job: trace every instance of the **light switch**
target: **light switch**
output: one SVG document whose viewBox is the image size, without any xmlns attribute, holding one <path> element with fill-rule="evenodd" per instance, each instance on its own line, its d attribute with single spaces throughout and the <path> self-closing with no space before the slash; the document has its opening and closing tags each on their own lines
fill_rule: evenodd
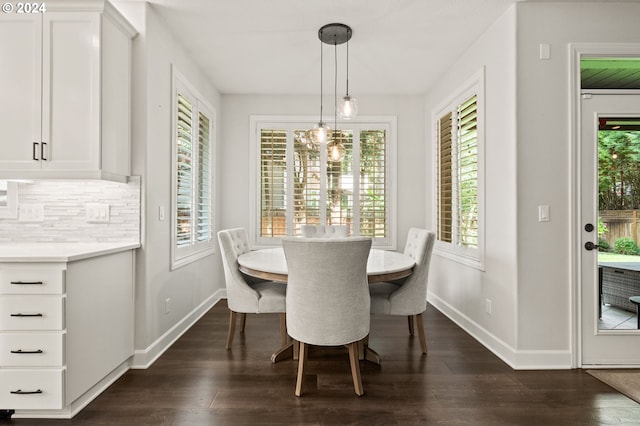
<svg viewBox="0 0 640 426">
<path fill-rule="evenodd" d="M 547 205 L 539 205 L 538 208 L 539 218 L 539 222 L 547 222 L 550 220 L 549 211 L 549 206 Z"/>
<path fill-rule="evenodd" d="M 93 223 L 108 223 L 110 219 L 109 204 L 93 203 L 86 203 L 85 206 L 85 216 L 86 222 Z"/>
<path fill-rule="evenodd" d="M 549 60 L 550 58 L 550 45 L 545 43 L 541 44 L 540 45 L 540 49 L 539 56 L 541 60 Z"/>
</svg>

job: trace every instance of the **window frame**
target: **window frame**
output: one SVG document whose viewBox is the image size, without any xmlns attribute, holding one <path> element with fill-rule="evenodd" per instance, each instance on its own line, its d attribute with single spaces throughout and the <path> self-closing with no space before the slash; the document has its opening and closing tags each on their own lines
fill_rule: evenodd
<svg viewBox="0 0 640 426">
<path fill-rule="evenodd" d="M 214 205 L 215 195 L 214 175 L 215 177 L 216 111 L 182 73 L 172 66 L 172 98 L 171 145 L 172 149 L 171 168 L 171 270 L 175 270 L 192 262 L 215 253 Z M 189 245 L 179 246 L 177 237 L 178 201 L 178 165 L 177 142 L 176 138 L 178 127 L 178 93 L 189 99 L 192 106 L 193 117 L 192 124 L 192 140 L 195 145 L 192 163 L 196 165 L 196 169 L 192 176 L 192 189 L 191 194 L 192 206 L 197 206 L 201 180 L 199 150 L 200 122 L 200 114 L 203 113 L 209 120 L 209 169 L 207 182 L 209 187 L 209 237 L 202 241 L 198 241 L 198 216 L 189 216 L 192 226 Z"/>
<path fill-rule="evenodd" d="M 452 196 L 451 220 L 453 228 L 451 234 L 452 242 L 446 242 L 436 238 L 434 249 L 435 254 L 483 271 L 485 267 L 485 179 L 484 175 L 485 163 L 485 72 L 483 67 L 464 83 L 448 101 L 444 102 L 432 111 L 433 163 L 433 177 L 434 187 L 432 201 L 432 229 L 438 230 L 438 221 L 440 205 L 439 199 L 440 181 L 440 119 L 451 112 L 456 121 L 452 128 L 452 147 L 458 143 L 457 136 L 457 111 L 458 107 L 475 95 L 477 112 L 477 181 L 478 241 L 477 248 L 464 246 L 458 243 L 458 233 L 456 233 L 458 204 L 457 195 Z M 457 191 L 455 177 L 451 188 L 455 195 Z M 457 170 L 452 169 L 452 175 L 457 175 Z"/>
<path fill-rule="evenodd" d="M 261 161 L 260 154 L 261 130 L 270 127 L 287 131 L 287 154 L 293 149 L 291 138 L 293 131 L 303 128 L 310 129 L 317 123 L 317 116 L 279 115 L 250 115 L 250 134 L 251 141 L 249 154 L 250 158 L 250 183 L 249 187 L 250 201 L 249 209 L 250 219 L 249 233 L 253 246 L 257 248 L 275 246 L 281 244 L 281 237 L 260 237 L 261 206 L 260 179 Z M 397 169 L 396 164 L 397 136 L 397 116 L 359 116 L 353 120 L 338 120 L 338 128 L 349 130 L 374 124 L 379 125 L 379 129 L 383 129 L 387 132 L 386 141 L 385 161 L 387 166 L 385 178 L 386 179 L 385 200 L 389 203 L 387 209 L 387 226 L 388 232 L 386 238 L 374 238 L 373 245 L 378 248 L 383 249 L 396 250 L 397 246 Z M 292 158 L 289 154 L 287 161 L 288 168 L 292 165 Z M 356 231 L 352 229 L 352 235 L 358 235 Z M 287 234 L 291 234 L 291 229 L 287 229 Z M 329 123 L 333 129 L 335 123 Z M 321 153 L 322 157 L 326 157 L 326 153 Z M 322 178 L 326 181 L 326 172 Z"/>
</svg>

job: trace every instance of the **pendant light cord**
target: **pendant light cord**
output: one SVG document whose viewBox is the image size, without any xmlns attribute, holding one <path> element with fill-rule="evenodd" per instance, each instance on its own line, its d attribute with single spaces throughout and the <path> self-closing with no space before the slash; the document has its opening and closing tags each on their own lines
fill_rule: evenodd
<svg viewBox="0 0 640 426">
<path fill-rule="evenodd" d="M 321 56 L 320 54 L 321 59 L 320 86 L 320 96 L 321 100 L 320 105 L 320 126 L 322 126 L 323 122 L 323 48 L 322 35 L 320 38 Z"/>
<path fill-rule="evenodd" d="M 349 39 L 350 37 L 347 38 L 346 47 L 346 52 L 347 56 L 346 63 L 346 95 L 348 98 L 349 94 Z M 349 28 L 348 32 L 350 35 L 351 31 Z"/>
<path fill-rule="evenodd" d="M 337 111 L 338 107 L 337 96 L 337 72 L 338 67 L 337 62 L 337 42 L 334 35 L 334 127 L 333 132 L 334 138 L 334 142 L 336 141 L 337 123 Z"/>
</svg>

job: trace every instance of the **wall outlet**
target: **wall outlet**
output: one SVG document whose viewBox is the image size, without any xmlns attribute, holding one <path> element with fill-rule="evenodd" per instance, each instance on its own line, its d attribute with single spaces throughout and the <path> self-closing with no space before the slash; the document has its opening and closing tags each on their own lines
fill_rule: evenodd
<svg viewBox="0 0 640 426">
<path fill-rule="evenodd" d="M 41 204 L 19 204 L 19 213 L 18 218 L 19 222 L 44 222 L 44 206 Z"/>
<path fill-rule="evenodd" d="M 170 313 L 171 309 L 171 298 L 167 298 L 165 299 L 164 310 L 165 312 L 163 313 L 167 314 Z"/>
<path fill-rule="evenodd" d="M 93 203 L 85 203 L 85 218 L 86 222 L 91 223 L 108 223 L 110 219 L 110 208 L 109 204 Z"/>
<path fill-rule="evenodd" d="M 492 312 L 492 302 L 491 300 L 487 298 L 485 301 L 485 309 L 487 314 L 491 314 Z"/>
</svg>

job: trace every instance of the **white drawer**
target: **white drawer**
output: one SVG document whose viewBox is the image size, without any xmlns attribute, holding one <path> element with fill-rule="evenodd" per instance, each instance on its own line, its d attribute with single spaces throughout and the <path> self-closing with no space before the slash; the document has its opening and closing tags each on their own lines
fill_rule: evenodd
<svg viewBox="0 0 640 426">
<path fill-rule="evenodd" d="M 60 330 L 64 329 L 64 298 L 61 296 L 0 296 L 0 330 Z"/>
<path fill-rule="evenodd" d="M 43 333 L 0 333 L 0 366 L 5 367 L 62 367 L 64 363 L 64 338 L 65 334 L 61 332 L 47 334 Z"/>
<path fill-rule="evenodd" d="M 62 294 L 64 291 L 64 271 L 52 269 L 0 269 L 0 294 Z"/>
<path fill-rule="evenodd" d="M 0 370 L 0 408 L 7 409 L 59 409 L 63 408 L 63 399 L 64 369 L 9 369 L 7 370 Z"/>
</svg>

